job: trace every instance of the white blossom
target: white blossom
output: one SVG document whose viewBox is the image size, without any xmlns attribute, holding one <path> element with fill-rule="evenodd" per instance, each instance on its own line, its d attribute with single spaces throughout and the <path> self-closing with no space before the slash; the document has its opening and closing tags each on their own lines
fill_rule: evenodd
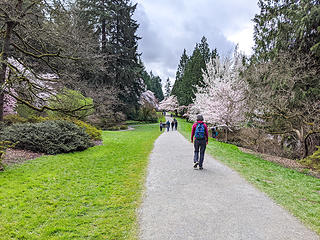
<svg viewBox="0 0 320 240">
<path fill-rule="evenodd" d="M 177 110 L 179 106 L 178 101 L 176 96 L 172 95 L 166 98 L 162 101 L 160 102 L 159 107 L 160 110 L 173 111 Z"/>
<path fill-rule="evenodd" d="M 206 122 L 216 125 L 228 126 L 236 126 L 245 121 L 245 99 L 246 85 L 239 75 L 242 68 L 243 68 L 241 56 L 235 51 L 234 58 L 222 58 L 218 57 L 211 60 L 207 65 L 207 72 L 203 72 L 204 85 L 201 87 L 197 87 L 194 104 L 189 108 L 188 113 L 189 119 L 195 121 L 197 114 L 202 114 Z"/>
<path fill-rule="evenodd" d="M 158 109 L 159 107 L 158 101 L 153 92 L 149 90 L 148 90 L 144 92 L 143 92 L 140 97 L 139 103 L 142 105 L 146 105 L 150 106 L 155 109 Z"/>
</svg>

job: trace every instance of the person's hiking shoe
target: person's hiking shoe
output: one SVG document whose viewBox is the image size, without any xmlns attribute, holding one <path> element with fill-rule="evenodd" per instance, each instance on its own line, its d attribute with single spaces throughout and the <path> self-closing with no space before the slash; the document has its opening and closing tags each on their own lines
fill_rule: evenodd
<svg viewBox="0 0 320 240">
<path fill-rule="evenodd" d="M 199 163 L 197 162 L 195 162 L 193 167 L 196 169 Z"/>
<path fill-rule="evenodd" d="M 203 170 L 203 167 L 199 167 L 199 170 Z"/>
</svg>

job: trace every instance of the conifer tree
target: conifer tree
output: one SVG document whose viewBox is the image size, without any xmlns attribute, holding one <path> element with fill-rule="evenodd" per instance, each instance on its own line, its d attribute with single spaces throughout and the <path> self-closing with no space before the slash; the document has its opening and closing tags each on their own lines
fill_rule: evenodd
<svg viewBox="0 0 320 240">
<path fill-rule="evenodd" d="M 200 43 L 197 43 L 193 52 L 190 57 L 187 56 L 185 48 L 180 60 L 177 71 L 175 83 L 174 83 L 171 95 L 176 95 L 180 105 L 188 105 L 192 103 L 194 99 L 196 91 L 197 86 L 203 87 L 203 79 L 202 75 L 204 70 L 206 73 L 206 65 L 210 60 L 212 58 L 216 58 L 218 55 L 217 50 L 215 49 L 211 51 L 208 44 L 205 36 L 203 36 Z"/>
<path fill-rule="evenodd" d="M 209 45 L 207 42 L 207 38 L 204 36 L 203 36 L 200 43 L 199 42 L 198 47 L 200 51 L 201 55 L 202 55 L 205 62 L 206 63 L 210 62 L 211 56 Z"/>
<path fill-rule="evenodd" d="M 160 77 L 153 74 L 151 70 L 150 74 L 148 74 L 143 68 L 142 74 L 142 78 L 146 86 L 146 89 L 152 91 L 155 95 L 158 100 L 158 101 L 162 101 L 164 98 L 161 81 L 162 81 Z"/>
<path fill-rule="evenodd" d="M 171 83 L 169 78 L 167 78 L 165 86 L 165 97 L 169 97 L 171 93 Z"/>
<path fill-rule="evenodd" d="M 175 82 L 172 89 L 171 95 L 180 96 L 180 94 L 182 90 L 182 78 L 185 71 L 186 66 L 188 62 L 189 58 L 186 52 L 186 50 L 185 48 L 181 57 L 180 60 L 176 74 L 176 77 Z"/>
<path fill-rule="evenodd" d="M 111 84 L 119 87 L 120 91 L 120 99 L 127 104 L 133 106 L 137 106 L 138 101 L 142 88 L 142 84 L 140 81 L 142 66 L 139 64 L 138 59 L 139 55 L 137 51 L 138 46 L 137 42 L 139 38 L 136 34 L 136 32 L 139 26 L 135 20 L 132 17 L 137 6 L 137 4 L 133 4 L 128 0 L 119 0 L 115 1 L 111 0 L 107 0 L 107 8 L 109 15 L 107 19 L 108 24 L 107 29 L 108 42 L 107 53 L 115 56 L 113 61 L 105 65 L 107 66 L 109 75 L 108 80 Z"/>
</svg>

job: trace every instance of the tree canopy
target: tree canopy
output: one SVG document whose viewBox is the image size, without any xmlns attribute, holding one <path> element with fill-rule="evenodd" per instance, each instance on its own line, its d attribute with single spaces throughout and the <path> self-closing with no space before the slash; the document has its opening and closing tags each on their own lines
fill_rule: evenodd
<svg viewBox="0 0 320 240">
<path fill-rule="evenodd" d="M 188 105 L 193 103 L 195 96 L 196 90 L 196 86 L 202 86 L 203 82 L 202 72 L 206 70 L 206 64 L 211 60 L 209 59 L 214 58 L 218 55 L 215 48 L 212 52 L 210 49 L 206 38 L 202 36 L 201 42 L 196 44 L 196 45 L 191 56 L 188 56 L 185 49 L 184 50 L 180 60 L 176 74 L 176 79 L 174 84 L 172 90 L 171 94 L 176 96 L 178 100 L 180 105 Z"/>
</svg>

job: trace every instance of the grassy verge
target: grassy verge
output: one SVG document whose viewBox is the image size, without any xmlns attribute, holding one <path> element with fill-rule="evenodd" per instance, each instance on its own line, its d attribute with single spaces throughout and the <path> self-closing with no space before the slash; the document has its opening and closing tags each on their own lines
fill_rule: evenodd
<svg viewBox="0 0 320 240">
<path fill-rule="evenodd" d="M 236 146 L 219 142 L 211 138 L 206 151 L 216 159 L 224 163 L 238 172 L 249 182 L 265 193 L 276 202 L 288 210 L 295 216 L 308 226 L 319 234 L 320 234 L 320 179 L 305 175 L 294 170 L 288 169 L 262 159 L 251 154 L 241 152 Z M 192 124 L 180 119 L 179 120 L 179 131 L 188 139 L 190 138 L 191 128 Z"/>
<path fill-rule="evenodd" d="M 135 131 L 117 132 L 103 132 L 104 145 L 94 147 L 82 152 L 43 157 L 27 162 L 25 164 L 9 168 L 0 174 L 0 238 L 4 240 L 11 239 L 96 239 L 137 239 L 137 221 L 136 210 L 140 203 L 148 157 L 153 147 L 153 142 L 159 135 L 158 126 L 148 125 L 137 127 Z"/>
</svg>

